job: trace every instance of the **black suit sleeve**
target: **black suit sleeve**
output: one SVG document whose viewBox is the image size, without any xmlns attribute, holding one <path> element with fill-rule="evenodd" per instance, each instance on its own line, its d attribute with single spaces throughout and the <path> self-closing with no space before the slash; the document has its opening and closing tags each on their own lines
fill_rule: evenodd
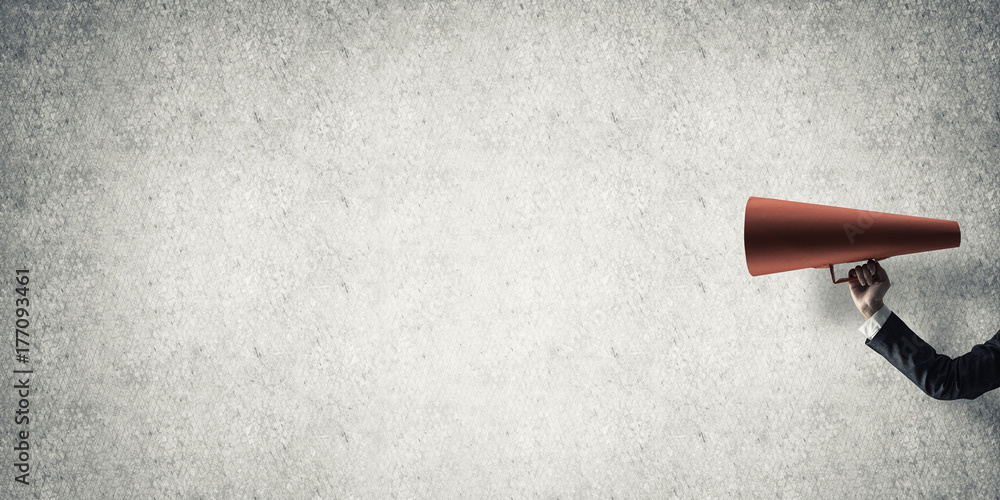
<svg viewBox="0 0 1000 500">
<path fill-rule="evenodd" d="M 976 346 L 968 353 L 953 359 L 938 352 L 918 336 L 893 312 L 877 334 L 865 343 L 881 355 L 929 396 L 939 400 L 974 399 L 984 393 L 1000 386 L 1000 332 L 984 343 Z"/>
</svg>

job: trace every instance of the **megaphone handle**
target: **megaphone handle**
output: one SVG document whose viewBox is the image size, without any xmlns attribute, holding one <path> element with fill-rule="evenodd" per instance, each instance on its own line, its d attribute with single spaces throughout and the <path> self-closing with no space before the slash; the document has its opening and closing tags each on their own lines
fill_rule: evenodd
<svg viewBox="0 0 1000 500">
<path fill-rule="evenodd" d="M 834 284 L 840 284 L 842 283 L 858 281 L 858 278 L 855 276 L 851 276 L 838 280 L 836 278 L 834 272 L 833 264 L 829 264 L 830 274 L 831 274 L 831 278 Z"/>
</svg>

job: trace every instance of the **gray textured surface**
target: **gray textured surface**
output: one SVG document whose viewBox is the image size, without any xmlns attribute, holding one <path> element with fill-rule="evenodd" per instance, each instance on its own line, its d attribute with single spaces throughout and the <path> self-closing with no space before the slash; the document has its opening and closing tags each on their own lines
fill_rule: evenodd
<svg viewBox="0 0 1000 500">
<path fill-rule="evenodd" d="M 971 402 L 937 402 L 926 397 L 863 344 L 849 294 L 819 269 L 749 278 L 742 250 L 743 205 L 751 195 L 957 220 L 964 229 L 962 248 L 886 260 L 894 284 L 886 302 L 919 333 L 947 354 L 961 354 L 1000 328 L 997 201 L 1000 130 L 1000 9 L 994 2 L 770 3 L 737 2 L 497 4 L 154 2 L 131 8 L 100 2 L 5 2 L 0 9 L 0 88 L 2 324 L 12 325 L 12 269 L 29 265 L 34 281 L 33 488 L 14 485 L 7 451 L 1 493 L 26 498 L 173 497 L 887 497 L 994 497 L 1000 486 L 1000 403 L 995 393 Z M 14 426 L 3 416 L 3 446 L 9 450 Z M 2 391 L 5 414 L 13 402 L 10 389 Z"/>
</svg>

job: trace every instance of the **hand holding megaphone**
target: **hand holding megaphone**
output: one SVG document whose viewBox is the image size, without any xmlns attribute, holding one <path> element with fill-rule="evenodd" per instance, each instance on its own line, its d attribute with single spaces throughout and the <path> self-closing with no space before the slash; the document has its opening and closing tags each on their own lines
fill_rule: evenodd
<svg viewBox="0 0 1000 500">
<path fill-rule="evenodd" d="M 883 297 L 891 286 L 891 283 L 884 268 L 875 260 L 870 260 L 865 264 L 857 266 L 849 271 L 849 276 L 856 279 L 850 281 L 850 291 L 855 305 L 865 317 L 869 318 L 883 306 Z"/>
</svg>

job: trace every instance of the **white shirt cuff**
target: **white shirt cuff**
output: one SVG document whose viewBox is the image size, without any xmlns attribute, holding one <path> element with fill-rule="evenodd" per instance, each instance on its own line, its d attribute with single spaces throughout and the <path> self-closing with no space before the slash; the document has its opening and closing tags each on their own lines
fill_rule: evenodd
<svg viewBox="0 0 1000 500">
<path fill-rule="evenodd" d="M 883 306 L 862 325 L 858 330 L 870 340 L 876 335 L 891 315 L 891 311 L 888 306 L 883 304 Z"/>
</svg>

